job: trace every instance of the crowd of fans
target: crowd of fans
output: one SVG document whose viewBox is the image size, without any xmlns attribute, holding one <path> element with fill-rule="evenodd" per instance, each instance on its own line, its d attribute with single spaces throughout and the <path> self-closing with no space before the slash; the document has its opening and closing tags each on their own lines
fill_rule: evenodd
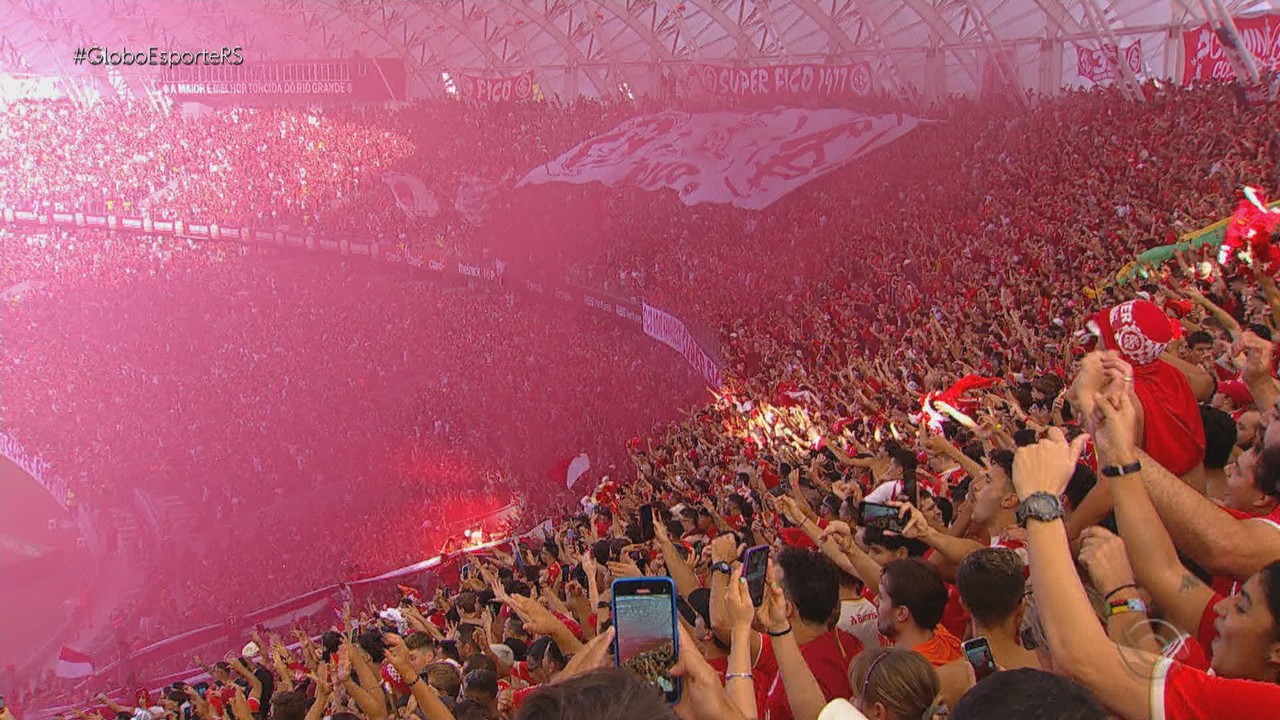
<svg viewBox="0 0 1280 720">
<path fill-rule="evenodd" d="M 604 471 L 625 461 L 622 442 L 705 395 L 695 375 L 678 356 L 609 319 L 519 296 L 498 287 L 449 285 L 360 263 L 268 252 L 240 255 L 231 248 L 106 232 L 6 231 L 0 286 L 39 281 L 4 306 L 3 414 L 15 437 L 50 460 L 51 472 L 70 480 L 77 506 L 99 514 L 105 552 L 138 552 L 144 576 L 174 576 L 176 583 L 157 594 L 142 594 L 113 627 L 107 660 L 153 641 L 328 584 L 361 578 L 425 559 L 492 513 L 513 504 L 530 519 L 577 498 L 544 476 L 561 455 L 584 452 Z M 138 491 L 166 500 L 157 521 L 162 542 L 142 531 L 131 536 L 133 547 L 117 547 L 118 515 L 136 516 Z M 227 537 L 258 538 L 266 527 L 279 528 L 282 549 L 307 548 L 302 558 L 279 553 L 227 552 Z M 380 528 L 375 534 L 331 532 L 346 523 Z M 618 403 L 608 391 L 625 380 L 628 403 Z"/>
<path fill-rule="evenodd" d="M 1030 109 L 955 102 L 949 116 L 756 214 L 720 207 L 685 208 L 670 196 L 539 188 L 514 192 L 499 219 L 467 233 L 494 247 L 555 234 L 557 258 L 591 280 L 710 323 L 724 334 L 730 379 L 713 400 L 649 439 L 626 443 L 629 466 L 597 484 L 580 508 L 508 552 L 477 553 L 458 582 L 408 587 L 368 611 L 348 608 L 324 635 L 264 636 L 156 696 L 103 698 L 74 712 L 115 713 L 140 720 L 358 718 L 883 718 L 1081 717 L 1266 718 L 1280 705 L 1280 463 L 1273 334 L 1280 319 L 1280 292 L 1265 272 L 1193 251 L 1121 285 L 1114 274 L 1138 252 L 1233 212 L 1241 184 L 1277 189 L 1280 104 L 1242 109 L 1228 88 L 1151 88 L 1141 104 L 1104 89 L 1036 102 Z M 271 268 L 194 251 L 171 266 L 180 284 L 154 278 L 129 292 L 248 334 L 243 369 L 264 372 L 258 354 L 281 357 L 276 392 L 333 361 L 335 377 L 361 377 L 322 352 L 403 316 L 350 296 L 366 279 L 349 267 Z M 643 575 L 673 578 L 681 621 L 671 674 L 681 678 L 682 698 L 672 709 L 634 674 L 612 669 L 611 581 Z M 564 392 L 563 379 L 544 374 L 526 390 L 543 393 L 537 408 L 453 407 L 448 431 L 482 443 L 500 415 L 532 425 L 555 407 L 594 401 Z M 181 283 L 215 284 L 228 270 L 304 303 L 234 311 L 172 301 Z M 92 448 L 59 447 L 69 439 L 37 434 L 50 399 L 61 419 L 78 400 L 73 397 L 5 398 L 5 417 L 54 458 L 93 458 Z M 388 376 L 313 396 L 316 417 L 337 405 L 345 431 L 359 427 Z M 771 553 L 762 599 L 755 603 L 744 581 L 743 551 L 758 545 Z M 222 403 L 249 428 L 262 405 L 213 387 L 186 403 Z M 419 303 L 461 303 L 440 311 L 476 325 L 489 303 L 433 292 Z M 493 356 L 483 333 L 457 336 L 458 363 L 480 365 Z M 121 424 L 168 408 L 140 395 L 112 412 Z M 71 352 L 61 378 L 95 378 L 97 360 Z M 576 229 L 555 221 L 576 203 L 592 208 L 598 221 Z M 218 347 L 181 347 L 167 356 L 218 365 Z M 422 343 L 460 328 L 442 325 L 403 332 Z M 870 517 L 863 501 L 888 504 L 899 527 Z M 984 646 L 996 671 L 983 680 L 969 655 Z M 299 427 L 296 442 L 312 454 L 325 433 Z M 288 310 L 309 314 L 300 337 L 272 335 L 295 326 Z M 519 305 L 507 303 L 484 326 L 501 326 Z M 357 354 L 392 358 L 397 347 L 371 345 Z M 329 471 L 338 454 L 303 459 Z M 189 443 L 162 446 L 175 456 L 198 449 Z M 324 314 L 330 302 L 359 312 Z M 336 509 L 348 525 L 357 510 Z"/>
</svg>

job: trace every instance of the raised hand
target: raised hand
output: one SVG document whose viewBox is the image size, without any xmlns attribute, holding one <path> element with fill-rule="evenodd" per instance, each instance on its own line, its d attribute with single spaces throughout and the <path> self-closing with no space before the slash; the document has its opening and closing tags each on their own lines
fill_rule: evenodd
<svg viewBox="0 0 1280 720">
<path fill-rule="evenodd" d="M 787 602 L 781 588 L 773 578 L 773 561 L 770 560 L 762 605 L 756 611 L 756 616 L 761 625 L 769 632 L 776 633 L 785 631 L 790 625 L 787 609 Z"/>
<path fill-rule="evenodd" d="M 1068 444 L 1060 428 L 1054 427 L 1049 429 L 1047 437 L 1036 444 L 1020 448 L 1015 453 L 1013 480 L 1019 498 L 1024 499 L 1037 492 L 1045 492 L 1055 496 L 1060 496 L 1074 473 L 1076 464 L 1089 438 L 1088 434 L 1083 434 Z"/>
<path fill-rule="evenodd" d="M 744 567 L 740 564 L 735 567 L 726 590 L 724 603 L 726 615 L 732 628 L 736 630 L 749 629 L 756 615 L 756 609 L 751 600 L 746 579 L 743 576 Z"/>
<path fill-rule="evenodd" d="M 1078 559 L 1088 572 L 1096 588 L 1105 593 L 1122 586 L 1136 583 L 1134 573 L 1126 553 L 1125 543 L 1119 536 L 1100 526 L 1091 526 L 1083 531 L 1081 535 L 1082 544 Z"/>
</svg>

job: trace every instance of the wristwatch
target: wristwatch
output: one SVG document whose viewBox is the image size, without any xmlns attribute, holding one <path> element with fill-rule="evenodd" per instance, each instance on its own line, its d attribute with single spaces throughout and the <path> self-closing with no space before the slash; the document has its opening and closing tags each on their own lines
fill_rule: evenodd
<svg viewBox="0 0 1280 720">
<path fill-rule="evenodd" d="M 732 574 L 732 566 L 727 562 L 722 561 L 711 564 L 712 573 L 718 571 L 727 574 Z"/>
<path fill-rule="evenodd" d="M 1019 526 L 1026 527 L 1028 519 L 1033 519 L 1043 522 L 1049 522 L 1060 518 L 1065 514 L 1060 500 L 1057 496 L 1041 491 L 1032 494 L 1020 503 L 1015 514 Z"/>
</svg>

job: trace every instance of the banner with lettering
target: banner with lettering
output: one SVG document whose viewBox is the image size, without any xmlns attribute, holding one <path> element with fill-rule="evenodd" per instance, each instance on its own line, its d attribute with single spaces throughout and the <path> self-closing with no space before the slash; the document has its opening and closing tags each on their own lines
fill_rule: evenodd
<svg viewBox="0 0 1280 720">
<path fill-rule="evenodd" d="M 719 389 L 723 385 L 719 367 L 715 361 L 698 343 L 683 321 L 646 303 L 643 307 L 643 329 L 645 333 L 679 352 L 712 388 Z"/>
<path fill-rule="evenodd" d="M 1102 43 L 1096 48 L 1076 46 L 1077 60 L 1077 75 L 1094 83 L 1120 80 L 1123 76 L 1122 62 L 1129 67 L 1135 77 L 1143 77 L 1143 64 L 1141 43 L 1139 39 L 1123 50 L 1123 58 L 1117 46 L 1109 43 Z"/>
<path fill-rule="evenodd" d="M 506 102 L 522 102 L 534 99 L 533 86 L 533 72 L 527 71 L 517 75 L 499 78 L 487 78 L 461 74 L 459 85 L 461 96 L 467 100 L 483 104 L 490 104 Z"/>
<path fill-rule="evenodd" d="M 737 97 L 838 98 L 864 97 L 874 90 L 874 76 L 870 66 L 864 63 L 841 65 L 801 64 L 746 67 L 728 67 L 709 65 L 693 65 L 689 70 L 690 94 L 706 94 Z"/>
<path fill-rule="evenodd" d="M 66 482 L 50 471 L 49 463 L 36 454 L 28 450 L 16 439 L 0 430 L 0 453 L 24 471 L 44 487 L 63 509 L 69 509 L 70 489 Z"/>
<path fill-rule="evenodd" d="M 1228 81 L 1236 78 L 1229 55 L 1234 51 L 1225 41 L 1225 34 L 1221 35 L 1207 23 L 1183 33 L 1184 64 L 1183 85 L 1189 85 L 1213 81 Z M 1273 13 L 1246 17 L 1233 18 L 1245 50 L 1255 58 L 1259 70 L 1268 69 L 1280 71 L 1280 14 Z"/>
<path fill-rule="evenodd" d="M 900 115 L 873 115 L 842 109 L 779 108 L 767 111 L 696 113 L 669 111 L 630 118 L 606 133 L 589 139 L 542 166 L 530 171 L 516 186 L 557 182 L 580 184 L 599 182 L 611 187 L 626 185 L 653 191 L 666 187 L 676 191 L 686 206 L 704 202 L 729 203 L 742 208 L 763 209 L 790 192 L 860 156 L 901 137 L 918 125 L 918 118 Z"/>
</svg>

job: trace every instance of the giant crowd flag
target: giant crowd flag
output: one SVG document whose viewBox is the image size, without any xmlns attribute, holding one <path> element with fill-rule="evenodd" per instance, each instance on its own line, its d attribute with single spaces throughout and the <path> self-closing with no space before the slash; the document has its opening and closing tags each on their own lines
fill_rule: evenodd
<svg viewBox="0 0 1280 720">
<path fill-rule="evenodd" d="M 843 109 L 779 108 L 765 111 L 693 113 L 670 111 L 633 117 L 605 133 L 589 139 L 529 173 L 516 186 L 558 182 L 581 184 L 599 182 L 611 187 L 626 185 L 652 190 L 672 188 L 687 206 L 705 202 L 730 203 L 741 208 L 762 209 L 808 182 L 906 134 L 920 122 L 918 118 L 901 115 L 874 115 Z"/>
</svg>

